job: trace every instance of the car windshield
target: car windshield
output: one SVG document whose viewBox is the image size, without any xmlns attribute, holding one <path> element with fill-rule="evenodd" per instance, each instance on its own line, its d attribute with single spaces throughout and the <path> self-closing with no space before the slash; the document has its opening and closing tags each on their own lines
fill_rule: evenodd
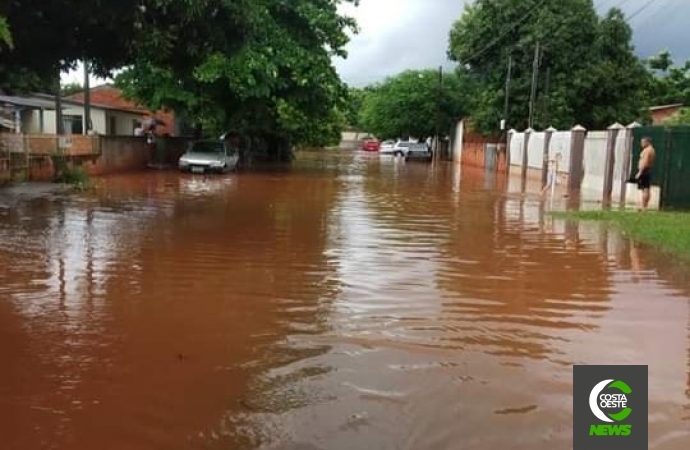
<svg viewBox="0 0 690 450">
<path fill-rule="evenodd" d="M 223 149 L 223 145 L 221 143 L 213 142 L 198 142 L 193 145 L 192 150 L 193 153 L 215 154 L 222 153 Z"/>
</svg>

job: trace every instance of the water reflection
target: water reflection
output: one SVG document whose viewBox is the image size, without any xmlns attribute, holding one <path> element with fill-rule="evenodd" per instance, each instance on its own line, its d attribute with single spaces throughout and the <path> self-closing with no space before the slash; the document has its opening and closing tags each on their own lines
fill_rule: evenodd
<svg viewBox="0 0 690 450">
<path fill-rule="evenodd" d="M 4 448 L 98 448 L 339 449 L 364 448 L 437 449 L 458 448 L 565 449 L 571 447 L 571 364 L 650 364 L 650 449 L 687 449 L 690 394 L 690 289 L 684 268 L 600 225 L 558 220 L 547 214 L 551 205 L 511 189 L 511 178 L 440 164 L 435 167 L 356 153 L 303 155 L 293 167 L 220 177 L 198 177 L 159 173 L 102 179 L 96 193 L 26 202 L 0 214 L 0 357 L 7 369 L 0 372 L 0 421 Z"/>
</svg>

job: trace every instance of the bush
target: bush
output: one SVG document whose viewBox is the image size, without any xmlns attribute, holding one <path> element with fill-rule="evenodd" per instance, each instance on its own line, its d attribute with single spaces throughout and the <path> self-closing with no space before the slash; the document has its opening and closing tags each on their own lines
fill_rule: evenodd
<svg viewBox="0 0 690 450">
<path fill-rule="evenodd" d="M 62 171 L 62 173 L 54 180 L 58 183 L 62 183 L 76 186 L 84 188 L 88 187 L 90 183 L 90 179 L 87 173 L 80 167 L 73 168 L 68 168 Z"/>
<path fill-rule="evenodd" d="M 90 186 L 90 180 L 89 176 L 83 168 L 79 167 L 75 167 L 70 164 L 69 163 L 66 156 L 57 153 L 52 156 L 55 173 L 54 182 L 71 185 L 84 190 Z"/>
</svg>

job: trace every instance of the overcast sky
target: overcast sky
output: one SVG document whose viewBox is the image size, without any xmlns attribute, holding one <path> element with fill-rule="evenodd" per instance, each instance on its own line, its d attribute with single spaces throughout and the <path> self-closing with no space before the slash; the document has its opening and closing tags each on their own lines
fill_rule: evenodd
<svg viewBox="0 0 690 450">
<path fill-rule="evenodd" d="M 337 60 L 336 65 L 343 79 L 351 85 L 360 86 L 373 83 L 407 69 L 437 68 L 440 64 L 450 69 L 453 65 L 446 58 L 449 33 L 453 23 L 461 16 L 467 0 L 361 0 L 358 8 L 348 4 L 341 8 L 343 12 L 356 18 L 361 32 L 354 37 L 348 46 L 349 57 L 345 60 Z M 633 16 L 630 21 L 634 31 L 636 49 L 639 55 L 645 57 L 653 55 L 665 48 L 670 48 L 677 62 L 690 58 L 690 33 L 685 26 L 684 17 L 690 16 L 690 0 L 595 0 L 598 10 L 603 13 L 611 7 L 620 6 L 629 17 Z M 73 73 L 65 76 L 65 82 L 82 80 L 80 73 Z"/>
</svg>

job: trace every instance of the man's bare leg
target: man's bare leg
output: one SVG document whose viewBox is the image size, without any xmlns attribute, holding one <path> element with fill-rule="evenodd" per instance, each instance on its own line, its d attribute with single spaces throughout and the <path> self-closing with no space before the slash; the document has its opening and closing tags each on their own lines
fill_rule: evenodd
<svg viewBox="0 0 690 450">
<path fill-rule="evenodd" d="M 650 189 L 646 189 L 642 191 L 642 211 L 646 211 L 649 206 L 649 199 L 650 199 L 652 195 L 651 194 Z"/>
</svg>

